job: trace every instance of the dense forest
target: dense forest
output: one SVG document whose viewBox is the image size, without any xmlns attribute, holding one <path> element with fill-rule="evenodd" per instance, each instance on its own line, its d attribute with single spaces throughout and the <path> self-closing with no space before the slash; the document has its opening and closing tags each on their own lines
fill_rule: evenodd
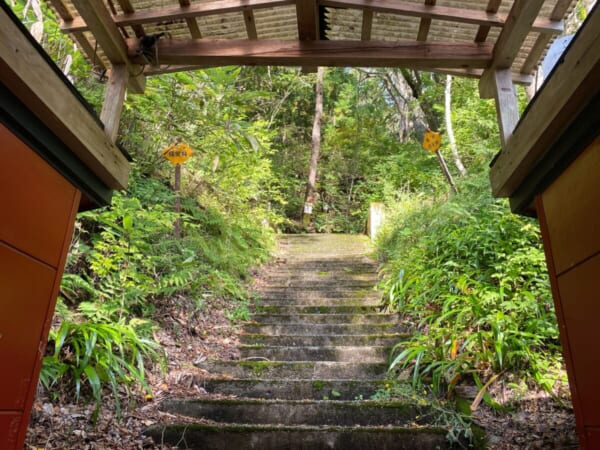
<svg viewBox="0 0 600 450">
<path fill-rule="evenodd" d="M 487 177 L 489 163 L 500 148 L 494 103 L 478 99 L 476 80 L 398 69 L 324 69 L 322 82 L 323 100 L 320 152 L 310 220 L 302 222 L 314 122 L 316 74 L 303 74 L 300 69 L 272 67 L 223 67 L 148 78 L 145 95 L 127 95 L 118 141 L 133 159 L 128 190 L 115 193 L 110 206 L 79 214 L 41 376 L 41 386 L 57 400 L 71 396 L 92 404 L 91 421 L 106 407 L 120 415 L 123 409 L 154 395 L 150 378 L 168 370 L 168 359 L 158 340 L 161 332 L 182 333 L 188 324 L 181 317 L 198 317 L 221 309 L 232 326 L 248 318 L 252 297 L 247 288 L 253 268 L 268 260 L 278 232 L 364 233 L 369 204 L 377 201 L 386 205 L 387 221 L 374 246 L 380 264 L 384 307 L 404 315 L 414 324 L 415 334 L 395 347 L 390 359 L 391 367 L 409 368 L 414 386 L 446 399 L 460 383 L 477 386 L 479 400 L 500 411 L 505 407 L 490 393 L 495 383 L 509 386 L 515 396 L 525 396 L 528 389 L 544 390 L 556 399 L 565 397 L 566 381 L 539 229 L 534 220 L 511 214 L 507 201 L 492 198 Z M 12 1 L 14 10 L 28 28 L 43 29 L 39 41 L 95 109 L 100 111 L 106 80 L 61 33 L 51 11 L 42 2 Z M 176 141 L 186 142 L 195 152 L 182 168 L 181 215 L 174 213 L 173 167 L 160 152 Z M 423 149 L 421 143 L 426 129 L 442 132 L 441 149 L 457 189 L 449 185 L 436 155 Z M 175 237 L 172 224 L 180 216 L 182 237 Z M 529 95 L 519 87 L 520 107 L 525 108 Z M 576 10 L 580 17 L 586 12 L 583 4 Z"/>
</svg>

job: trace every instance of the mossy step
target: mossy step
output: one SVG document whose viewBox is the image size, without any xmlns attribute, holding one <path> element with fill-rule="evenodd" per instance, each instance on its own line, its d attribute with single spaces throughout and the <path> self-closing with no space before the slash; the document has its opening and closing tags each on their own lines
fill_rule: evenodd
<svg viewBox="0 0 600 450">
<path fill-rule="evenodd" d="M 283 336 L 247 333 L 240 335 L 241 342 L 245 344 L 252 344 L 272 346 L 329 346 L 348 345 L 352 346 L 369 345 L 380 345 L 389 347 L 407 339 L 409 335 L 405 333 L 381 333 L 357 335 L 287 335 Z"/>
<path fill-rule="evenodd" d="M 267 306 L 292 306 L 296 305 L 311 306 L 353 306 L 381 306 L 381 299 L 379 294 L 366 297 L 363 295 L 358 295 L 348 298 L 328 298 L 325 296 L 305 296 L 305 298 L 296 298 L 293 296 L 282 295 L 270 297 L 262 296 L 257 302 L 258 305 Z"/>
<path fill-rule="evenodd" d="M 198 450 L 247 449 L 274 450 L 385 450 L 446 450 L 452 448 L 446 439 L 447 431 L 441 428 L 425 427 L 412 428 L 396 427 L 330 427 L 286 426 L 181 424 L 182 425 L 157 425 L 146 430 L 145 434 L 151 437 L 158 444 L 176 446 L 183 449 Z"/>
<path fill-rule="evenodd" d="M 354 305 L 321 306 L 309 305 L 283 305 L 257 305 L 255 309 L 258 313 L 269 314 L 360 314 L 377 313 L 380 309 L 380 307 L 375 305 L 370 306 Z"/>
<path fill-rule="evenodd" d="M 277 346 L 243 345 L 239 347 L 241 358 L 249 358 L 258 357 L 273 361 L 328 361 L 351 362 L 384 362 L 388 359 L 390 348 L 382 346 Z"/>
<path fill-rule="evenodd" d="M 375 426 L 386 425 L 403 426 L 408 424 L 425 425 L 432 421 L 431 410 L 427 407 L 408 402 L 390 401 L 339 401 L 317 400 L 277 400 L 255 399 L 169 399 L 162 402 L 160 409 L 166 412 L 197 418 L 202 418 L 223 423 L 302 425 L 361 426 Z"/>
<path fill-rule="evenodd" d="M 239 397 L 294 400 L 311 399 L 318 400 L 328 398 L 333 401 L 367 399 L 380 390 L 385 389 L 386 380 L 338 380 L 334 379 L 316 380 L 307 379 L 293 380 L 261 379 L 207 379 L 202 382 L 202 387 L 208 392 L 223 395 L 233 395 Z"/>
<path fill-rule="evenodd" d="M 288 361 L 278 362 L 262 361 L 229 361 L 201 362 L 196 365 L 214 375 L 222 375 L 226 377 L 252 379 L 345 379 L 352 380 L 357 379 L 362 380 L 385 379 L 388 373 L 388 363 L 372 363 L 305 361 Z"/>
<path fill-rule="evenodd" d="M 280 314 L 260 313 L 251 315 L 251 320 L 262 325 L 273 324 L 385 324 L 389 323 L 394 324 L 399 324 L 399 316 L 395 314 L 379 313 L 340 314 L 323 313 L 301 314 Z"/>
<path fill-rule="evenodd" d="M 394 323 L 364 324 L 301 324 L 269 324 L 247 323 L 243 325 L 243 329 L 246 333 L 257 334 L 286 335 L 329 335 L 362 334 L 373 334 L 400 333 L 406 331 L 406 327 L 402 324 Z"/>
</svg>

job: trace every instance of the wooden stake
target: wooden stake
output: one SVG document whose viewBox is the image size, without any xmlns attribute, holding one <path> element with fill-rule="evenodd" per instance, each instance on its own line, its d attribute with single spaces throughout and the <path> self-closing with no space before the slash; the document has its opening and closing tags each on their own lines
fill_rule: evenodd
<svg viewBox="0 0 600 450">
<path fill-rule="evenodd" d="M 177 217 L 174 223 L 174 234 L 175 238 L 181 238 L 181 200 L 180 196 L 181 182 L 181 164 L 175 164 L 175 177 L 174 190 L 176 195 L 175 200 L 175 212 L 177 213 Z"/>
<path fill-rule="evenodd" d="M 452 176 L 448 169 L 447 165 L 442 155 L 440 150 L 439 149 L 436 153 L 439 162 L 443 172 L 452 188 L 455 193 L 458 193 L 458 191 Z"/>
</svg>

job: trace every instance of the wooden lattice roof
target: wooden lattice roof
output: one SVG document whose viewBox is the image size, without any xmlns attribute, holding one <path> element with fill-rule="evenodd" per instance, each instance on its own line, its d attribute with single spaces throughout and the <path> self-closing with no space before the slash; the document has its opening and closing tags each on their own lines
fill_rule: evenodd
<svg viewBox="0 0 600 450">
<path fill-rule="evenodd" d="M 312 68 L 319 66 L 381 66 L 418 68 L 481 78 L 486 69 L 511 69 L 514 81 L 527 84 L 553 38 L 563 31 L 565 18 L 572 8 L 574 0 L 47 0 L 62 20 L 62 29 L 71 35 L 90 60 L 108 69 L 114 64 L 127 64 L 131 76 L 148 75 L 200 67 L 235 64 L 262 65 L 291 65 Z M 153 47 L 141 55 L 140 39 L 158 33 L 166 33 Z"/>
</svg>

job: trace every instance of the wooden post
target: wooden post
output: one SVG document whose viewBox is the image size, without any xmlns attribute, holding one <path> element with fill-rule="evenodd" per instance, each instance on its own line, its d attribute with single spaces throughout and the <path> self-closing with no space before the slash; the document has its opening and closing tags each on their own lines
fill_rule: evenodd
<svg viewBox="0 0 600 450">
<path fill-rule="evenodd" d="M 104 130 L 107 136 L 115 143 L 118 132 L 119 124 L 129 76 L 128 70 L 126 65 L 122 64 L 120 65 L 114 65 L 111 70 L 111 74 L 106 88 L 105 97 L 101 113 L 100 118 L 105 127 Z"/>
<path fill-rule="evenodd" d="M 458 193 L 458 191 L 452 176 L 442 155 L 440 150 L 439 150 L 435 152 L 438 158 L 441 167 L 444 174 L 452 188 L 455 193 Z"/>
<path fill-rule="evenodd" d="M 174 223 L 174 234 L 175 238 L 181 238 L 181 217 L 180 219 L 181 211 L 181 200 L 180 196 L 181 182 L 181 164 L 175 164 L 175 176 L 174 189 L 176 197 L 175 198 L 175 210 L 177 217 Z"/>
<path fill-rule="evenodd" d="M 519 120 L 519 115 L 517 98 L 514 86 L 512 82 L 512 77 L 510 69 L 494 70 L 493 77 L 493 88 L 502 148 L 505 148 L 509 139 L 513 133 Z"/>
</svg>

